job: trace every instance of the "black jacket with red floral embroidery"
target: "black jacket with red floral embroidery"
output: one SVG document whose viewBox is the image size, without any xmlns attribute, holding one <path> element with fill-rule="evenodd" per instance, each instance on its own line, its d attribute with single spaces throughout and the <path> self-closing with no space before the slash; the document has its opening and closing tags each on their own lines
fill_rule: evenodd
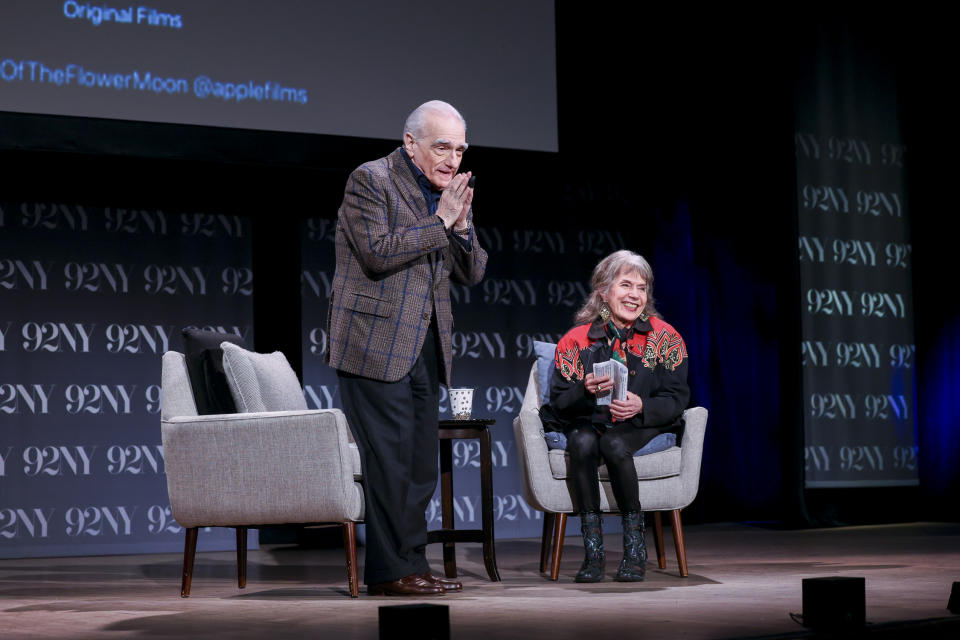
<svg viewBox="0 0 960 640">
<path fill-rule="evenodd" d="M 690 395 L 687 379 L 688 359 L 685 343 L 673 327 L 659 318 L 652 317 L 647 320 L 637 320 L 627 336 L 626 352 L 629 384 L 627 389 L 642 399 L 643 411 L 628 421 L 638 427 L 657 428 L 662 431 L 678 430 L 682 425 L 682 413 L 689 401 Z M 551 381 L 549 402 L 541 407 L 540 413 L 545 429 L 549 431 L 566 431 L 568 427 L 589 422 L 599 425 L 614 425 L 607 405 L 596 405 L 596 397 L 585 390 L 584 376 L 592 371 L 593 363 L 610 360 L 611 348 L 602 324 L 598 322 L 573 327 L 558 343 L 555 358 L 555 367 Z"/>
</svg>

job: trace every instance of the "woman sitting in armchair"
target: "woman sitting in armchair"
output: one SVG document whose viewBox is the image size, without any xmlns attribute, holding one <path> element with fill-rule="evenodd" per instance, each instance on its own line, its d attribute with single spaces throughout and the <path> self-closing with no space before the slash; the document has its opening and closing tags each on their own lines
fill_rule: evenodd
<svg viewBox="0 0 960 640">
<path fill-rule="evenodd" d="M 687 348 L 678 332 L 661 318 L 654 305 L 652 268 L 642 256 L 623 249 L 604 258 L 593 271 L 590 296 L 575 317 L 576 326 L 566 333 L 557 345 L 549 402 L 539 409 L 545 430 L 564 432 L 569 456 L 569 483 L 574 506 L 580 515 L 586 557 L 574 581 L 579 582 L 600 582 L 604 576 L 604 557 L 598 476 L 598 465 L 606 463 L 614 495 L 622 515 L 624 556 L 614 579 L 621 581 L 641 581 L 645 578 L 646 552 L 643 521 L 633 454 L 659 434 L 670 431 L 680 433 L 683 412 L 689 401 Z M 623 363 L 628 371 L 626 399 L 602 402 L 613 392 L 614 380 L 609 376 L 594 377 L 592 365 L 612 360 Z"/>
</svg>

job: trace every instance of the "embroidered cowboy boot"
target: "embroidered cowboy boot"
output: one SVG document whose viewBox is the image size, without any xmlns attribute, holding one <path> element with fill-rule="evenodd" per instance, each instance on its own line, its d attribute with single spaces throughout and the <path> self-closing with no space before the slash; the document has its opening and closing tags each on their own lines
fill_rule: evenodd
<svg viewBox="0 0 960 640">
<path fill-rule="evenodd" d="M 582 583 L 588 583 L 599 582 L 603 579 L 605 555 L 603 550 L 602 519 L 600 512 L 586 512 L 581 514 L 581 527 L 585 552 L 585 557 L 580 569 L 576 575 L 575 582 Z"/>
<path fill-rule="evenodd" d="M 645 577 L 647 555 L 645 543 L 643 512 L 630 511 L 622 514 L 623 540 L 623 557 L 615 577 L 616 581 L 626 582 L 643 581 Z"/>
</svg>

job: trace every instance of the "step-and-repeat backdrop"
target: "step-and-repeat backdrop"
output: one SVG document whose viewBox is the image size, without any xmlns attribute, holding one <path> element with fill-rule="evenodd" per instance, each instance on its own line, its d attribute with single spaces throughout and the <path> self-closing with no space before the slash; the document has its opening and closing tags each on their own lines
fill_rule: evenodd
<svg viewBox="0 0 960 640">
<path fill-rule="evenodd" d="M 806 475 L 807 488 L 918 485 L 912 280 L 912 247 L 909 235 L 906 171 L 907 151 L 901 139 L 895 79 L 875 61 L 850 47 L 829 47 L 821 42 L 815 68 L 799 85 L 796 119 L 797 192 L 802 306 L 802 345 Z"/>
<path fill-rule="evenodd" d="M 0 557 L 16 557 L 180 551 L 183 529 L 171 518 L 159 426 L 161 356 L 167 349 L 182 350 L 181 329 L 192 326 L 236 333 L 252 344 L 252 285 L 250 219 L 229 215 L 69 203 L 0 202 Z M 477 287 L 452 286 L 456 322 L 454 384 L 475 387 L 474 415 L 492 417 L 496 532 L 499 537 L 538 536 L 543 517 L 524 502 L 511 423 L 521 405 L 536 340 L 556 341 L 571 325 L 573 313 L 586 296 L 590 271 L 601 257 L 632 244 L 618 231 L 566 229 L 517 229 L 480 226 L 478 232 L 491 257 L 486 279 Z M 313 409 L 340 406 L 335 373 L 323 363 L 326 307 L 333 270 L 333 217 L 306 220 L 302 227 L 303 266 L 302 270 L 304 394 Z M 472 527 L 480 524 L 479 442 L 454 442 L 456 527 Z M 215 528 L 200 534 L 200 549 L 226 549 L 234 546 L 233 531 Z M 434 499 L 426 515 L 432 526 L 440 526 L 439 499 Z M 450 416 L 446 390 L 441 389 L 441 416 Z"/>
<path fill-rule="evenodd" d="M 182 351 L 181 329 L 190 326 L 235 332 L 252 345 L 252 288 L 250 220 L 231 215 L 52 202 L 0 202 L 0 557 L 133 553 L 182 550 L 183 532 L 170 513 L 160 432 L 160 356 L 169 349 Z M 220 528 L 200 533 L 199 549 L 233 548 L 234 531 Z"/>
</svg>

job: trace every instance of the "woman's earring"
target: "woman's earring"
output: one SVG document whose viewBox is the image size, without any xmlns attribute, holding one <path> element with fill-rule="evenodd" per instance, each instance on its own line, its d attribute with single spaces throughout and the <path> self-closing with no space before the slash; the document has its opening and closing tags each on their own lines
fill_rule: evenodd
<svg viewBox="0 0 960 640">
<path fill-rule="evenodd" d="M 601 301 L 599 308 L 599 313 L 600 317 L 604 323 L 608 322 L 611 316 L 611 312 L 605 301 Z"/>
<path fill-rule="evenodd" d="M 639 315 L 639 319 L 642 321 L 646 321 L 650 318 L 649 314 L 644 311 Z"/>
</svg>

